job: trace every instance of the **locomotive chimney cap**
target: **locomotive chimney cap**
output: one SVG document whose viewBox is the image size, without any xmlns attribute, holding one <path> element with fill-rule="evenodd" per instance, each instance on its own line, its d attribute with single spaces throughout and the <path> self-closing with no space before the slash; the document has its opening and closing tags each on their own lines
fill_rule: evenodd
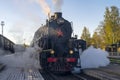
<svg viewBox="0 0 120 80">
<path fill-rule="evenodd" d="M 62 12 L 55 12 L 54 15 L 55 15 L 55 19 L 62 18 Z"/>
</svg>

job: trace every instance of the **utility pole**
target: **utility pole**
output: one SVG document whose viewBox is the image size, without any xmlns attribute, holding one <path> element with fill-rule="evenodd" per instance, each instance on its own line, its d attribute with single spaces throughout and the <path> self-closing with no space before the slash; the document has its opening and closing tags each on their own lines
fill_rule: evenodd
<svg viewBox="0 0 120 80">
<path fill-rule="evenodd" d="M 5 25 L 3 20 L 2 22 L 1 20 L 2 32 L 2 37 L 3 35 L 3 26 Z"/>
</svg>

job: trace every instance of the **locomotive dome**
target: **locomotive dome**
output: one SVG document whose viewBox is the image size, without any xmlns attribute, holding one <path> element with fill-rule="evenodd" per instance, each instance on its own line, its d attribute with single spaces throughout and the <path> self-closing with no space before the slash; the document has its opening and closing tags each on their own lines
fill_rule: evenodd
<svg viewBox="0 0 120 80">
<path fill-rule="evenodd" d="M 62 12 L 56 12 L 54 13 L 55 19 L 62 18 Z"/>
</svg>

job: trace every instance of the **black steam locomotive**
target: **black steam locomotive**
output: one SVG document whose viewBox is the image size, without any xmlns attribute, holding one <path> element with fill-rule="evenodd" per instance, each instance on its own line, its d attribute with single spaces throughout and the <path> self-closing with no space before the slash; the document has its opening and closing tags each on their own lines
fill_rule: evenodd
<svg viewBox="0 0 120 80">
<path fill-rule="evenodd" d="M 57 12 L 46 21 L 46 25 L 42 25 L 42 27 L 41 27 L 36 31 L 33 41 L 35 45 L 36 43 L 40 46 L 39 47 L 43 48 L 43 50 L 40 54 L 40 63 L 43 69 L 49 69 L 50 71 L 59 72 L 64 72 L 71 71 L 77 64 L 79 56 L 79 51 L 80 49 L 83 50 L 86 48 L 86 42 L 83 40 L 79 40 L 75 37 L 71 37 L 72 32 L 72 28 L 70 22 L 69 22 L 63 18 L 62 19 L 62 14 L 61 12 Z"/>
</svg>

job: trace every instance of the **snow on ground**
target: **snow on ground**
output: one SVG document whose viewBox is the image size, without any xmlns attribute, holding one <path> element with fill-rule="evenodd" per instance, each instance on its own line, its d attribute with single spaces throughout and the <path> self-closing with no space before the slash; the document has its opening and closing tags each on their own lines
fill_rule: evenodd
<svg viewBox="0 0 120 80">
<path fill-rule="evenodd" d="M 90 47 L 82 53 L 80 57 L 81 59 L 81 67 L 84 68 L 97 68 L 101 66 L 107 66 L 110 62 L 108 58 L 107 59 L 108 53 L 107 52 L 100 49 L 93 48 L 92 46 Z"/>
</svg>

